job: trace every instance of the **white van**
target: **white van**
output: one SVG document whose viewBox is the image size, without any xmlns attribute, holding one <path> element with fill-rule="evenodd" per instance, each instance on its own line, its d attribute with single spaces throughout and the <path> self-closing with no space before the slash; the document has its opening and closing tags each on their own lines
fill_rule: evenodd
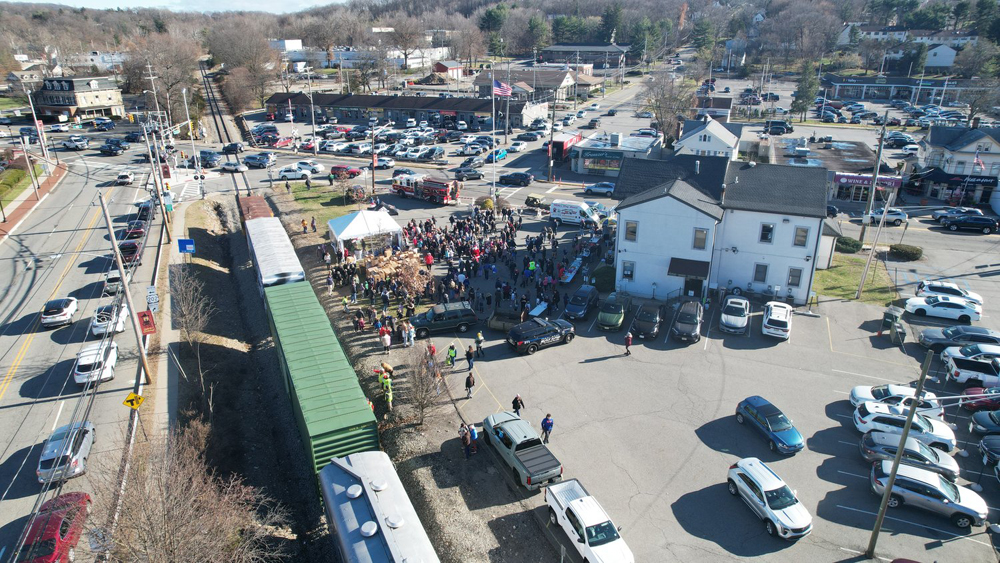
<svg viewBox="0 0 1000 563">
<path fill-rule="evenodd" d="M 581 201 L 555 200 L 551 203 L 550 210 L 550 216 L 553 222 L 557 225 L 564 223 L 578 224 L 584 227 L 596 226 L 600 223 L 600 219 L 590 206 Z"/>
</svg>

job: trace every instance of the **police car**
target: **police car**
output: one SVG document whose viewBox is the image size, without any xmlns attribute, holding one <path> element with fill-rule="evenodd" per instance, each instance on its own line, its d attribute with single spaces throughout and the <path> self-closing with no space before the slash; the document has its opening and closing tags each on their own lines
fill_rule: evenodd
<svg viewBox="0 0 1000 563">
<path fill-rule="evenodd" d="M 517 353 L 530 355 L 535 353 L 538 349 L 559 343 L 570 343 L 575 336 L 575 328 L 570 322 L 561 319 L 553 320 L 534 318 L 526 322 L 516 325 L 508 333 L 507 342 Z"/>
</svg>

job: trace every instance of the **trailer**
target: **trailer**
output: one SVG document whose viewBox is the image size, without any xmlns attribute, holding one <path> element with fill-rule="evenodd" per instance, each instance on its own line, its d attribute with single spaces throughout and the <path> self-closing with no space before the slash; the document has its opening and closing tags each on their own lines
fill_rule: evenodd
<svg viewBox="0 0 1000 563">
<path fill-rule="evenodd" d="M 244 226 L 252 258 L 256 268 L 260 290 L 275 285 L 305 281 L 305 274 L 294 248 L 280 220 L 274 217 L 262 217 L 246 220 Z"/>
<path fill-rule="evenodd" d="M 461 181 L 434 178 L 418 174 L 412 175 L 400 175 L 393 179 L 392 191 L 402 197 L 410 197 L 425 200 L 444 205 L 457 205 L 459 196 L 463 185 Z"/>
</svg>

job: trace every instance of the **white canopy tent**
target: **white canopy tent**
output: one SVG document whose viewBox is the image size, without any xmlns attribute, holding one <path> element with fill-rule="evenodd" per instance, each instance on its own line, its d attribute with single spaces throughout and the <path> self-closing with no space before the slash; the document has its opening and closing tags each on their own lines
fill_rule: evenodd
<svg viewBox="0 0 1000 563">
<path fill-rule="evenodd" d="M 339 252 L 343 252 L 346 241 L 359 241 L 351 245 L 356 254 L 361 253 L 360 241 L 375 237 L 392 242 L 401 243 L 403 229 L 391 217 L 387 211 L 383 210 L 376 211 L 362 210 L 344 216 L 329 220 L 328 225 L 331 243 L 335 245 Z"/>
</svg>

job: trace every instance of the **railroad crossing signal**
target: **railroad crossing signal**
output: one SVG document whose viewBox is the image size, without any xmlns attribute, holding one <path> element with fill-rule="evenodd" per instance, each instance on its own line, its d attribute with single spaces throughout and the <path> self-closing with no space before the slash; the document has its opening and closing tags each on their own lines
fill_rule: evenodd
<svg viewBox="0 0 1000 563">
<path fill-rule="evenodd" d="M 126 406 L 134 410 L 138 410 L 139 406 L 144 402 L 144 397 L 137 394 L 133 392 L 131 392 L 123 403 Z"/>
</svg>

